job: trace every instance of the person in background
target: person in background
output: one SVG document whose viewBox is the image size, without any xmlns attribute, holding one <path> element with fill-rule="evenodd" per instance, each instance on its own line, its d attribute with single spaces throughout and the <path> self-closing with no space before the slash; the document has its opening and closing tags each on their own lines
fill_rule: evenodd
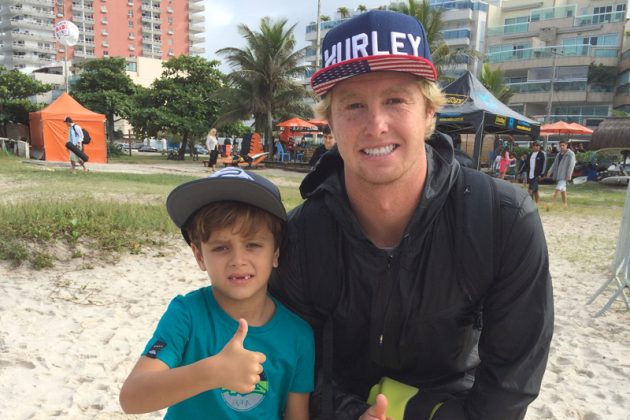
<svg viewBox="0 0 630 420">
<path fill-rule="evenodd" d="M 70 142 L 76 147 L 83 150 L 83 132 L 81 128 L 78 124 L 74 123 L 72 117 L 66 117 L 64 121 L 68 127 L 68 142 Z M 76 168 L 77 162 L 83 168 L 83 172 L 87 174 L 88 170 L 85 162 L 75 154 L 72 150 L 68 150 L 70 159 L 71 168 L 71 172 L 76 175 Z"/>
<path fill-rule="evenodd" d="M 527 175 L 528 191 L 529 195 L 535 202 L 537 205 L 539 202 L 539 181 L 544 176 L 546 168 L 546 154 L 541 149 L 540 142 L 534 141 L 531 147 L 531 152 L 527 154 L 524 166 Z"/>
<path fill-rule="evenodd" d="M 261 419 L 308 420 L 309 393 L 313 390 L 314 347 L 313 333 L 309 325 L 267 293 L 268 277 L 278 265 L 279 247 L 286 218 L 286 213 L 278 188 L 266 178 L 231 166 L 218 171 L 209 177 L 184 183 L 170 192 L 166 204 L 168 213 L 188 244 L 200 269 L 207 272 L 212 284 L 173 299 L 142 354 L 120 391 L 120 403 L 125 413 L 146 413 L 168 408 L 166 419 Z"/>
<path fill-rule="evenodd" d="M 567 186 L 567 182 L 571 180 L 576 163 L 576 158 L 574 152 L 569 149 L 567 140 L 561 140 L 559 143 L 560 151 L 556 154 L 555 159 L 546 176 L 557 182 L 551 201 L 551 205 L 555 204 L 558 195 L 560 195 L 564 206 L 566 209 L 568 207 Z"/>
<path fill-rule="evenodd" d="M 219 147 L 218 149 L 219 143 L 217 137 L 217 130 L 213 126 L 210 130 L 207 136 L 206 143 L 206 147 L 209 153 L 208 170 L 210 172 L 216 171 L 216 167 L 219 151 Z"/>
<path fill-rule="evenodd" d="M 311 418 L 433 420 L 522 420 L 530 403 L 537 397 L 546 366 L 553 329 L 553 299 L 546 241 L 537 209 L 522 188 L 459 165 L 450 138 L 434 132 L 435 114 L 446 101 L 438 85 L 424 29 L 415 17 L 389 11 L 371 10 L 344 21 L 326 34 L 321 49 L 323 67 L 310 78 L 314 92 L 322 98 L 316 106 L 316 117 L 328 120 L 338 147 L 324 154 L 299 187 L 305 201 L 290 212 L 278 273 L 270 282 L 271 293 L 313 325 L 318 343 L 318 382 L 311 400 Z"/>
<path fill-rule="evenodd" d="M 323 144 L 319 145 L 314 151 L 313 155 L 309 161 L 309 165 L 312 169 L 318 161 L 322 155 L 333 148 L 335 144 L 334 136 L 329 126 L 325 126 L 322 131 L 323 137 Z"/>
</svg>

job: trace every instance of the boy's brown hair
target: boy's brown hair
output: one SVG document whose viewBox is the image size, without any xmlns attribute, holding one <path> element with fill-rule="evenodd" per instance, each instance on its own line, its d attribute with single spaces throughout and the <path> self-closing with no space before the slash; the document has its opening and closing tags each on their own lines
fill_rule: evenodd
<svg viewBox="0 0 630 420">
<path fill-rule="evenodd" d="M 257 207 L 244 203 L 233 201 L 220 201 L 206 205 L 196 212 L 186 225 L 185 229 L 191 241 L 197 248 L 201 248 L 201 244 L 208 241 L 214 230 L 229 227 L 237 229 L 236 233 L 246 237 L 252 236 L 263 226 L 267 226 L 273 235 L 275 249 L 279 248 L 282 237 L 283 221 L 270 213 Z"/>
</svg>

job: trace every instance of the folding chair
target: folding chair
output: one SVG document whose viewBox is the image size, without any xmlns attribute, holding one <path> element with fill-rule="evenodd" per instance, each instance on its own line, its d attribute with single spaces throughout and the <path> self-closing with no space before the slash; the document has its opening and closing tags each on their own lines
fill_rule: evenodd
<svg viewBox="0 0 630 420">
<path fill-rule="evenodd" d="M 285 161 L 289 162 L 291 158 L 289 152 L 285 151 L 282 142 L 278 141 L 277 143 L 276 141 L 276 159 L 280 161 Z"/>
</svg>

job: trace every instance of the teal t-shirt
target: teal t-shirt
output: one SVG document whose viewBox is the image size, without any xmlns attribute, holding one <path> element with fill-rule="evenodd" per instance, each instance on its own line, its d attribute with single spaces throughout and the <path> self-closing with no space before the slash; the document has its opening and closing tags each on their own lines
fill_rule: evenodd
<svg viewBox="0 0 630 420">
<path fill-rule="evenodd" d="M 242 394 L 223 389 L 210 390 L 172 406 L 167 411 L 165 419 L 281 419 L 286 406 L 288 392 L 303 393 L 312 392 L 314 387 L 314 340 L 312 330 L 308 324 L 273 298 L 276 308 L 275 314 L 269 322 L 259 327 L 249 326 L 244 345 L 246 349 L 263 353 L 266 357 L 260 382 L 252 393 Z M 160 321 L 152 338 L 145 348 L 143 355 L 158 358 L 171 368 L 188 365 L 204 358 L 218 354 L 235 333 L 239 323 L 230 317 L 217 303 L 209 286 L 173 299 Z"/>
</svg>

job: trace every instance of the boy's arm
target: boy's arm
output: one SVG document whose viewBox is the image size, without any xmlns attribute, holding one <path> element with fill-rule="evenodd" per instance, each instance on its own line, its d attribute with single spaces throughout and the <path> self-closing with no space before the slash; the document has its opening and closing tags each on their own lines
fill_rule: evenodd
<svg viewBox="0 0 630 420">
<path fill-rule="evenodd" d="M 287 400 L 287 404 L 284 417 L 284 420 L 309 420 L 309 401 L 310 393 L 301 393 L 289 392 Z"/>
<path fill-rule="evenodd" d="M 260 374 L 263 370 L 262 365 L 266 359 L 264 354 L 247 350 L 243 346 L 248 328 L 246 321 L 242 318 L 239 322 L 239 327 L 234 336 L 217 355 L 206 358 L 192 364 L 171 369 L 163 361 L 144 356 L 140 359 L 123 385 L 120 395 L 120 405 L 126 413 L 145 413 L 159 410 L 173 405 L 207 390 L 219 388 L 224 388 L 244 394 L 252 392 L 260 379 Z"/>
</svg>

